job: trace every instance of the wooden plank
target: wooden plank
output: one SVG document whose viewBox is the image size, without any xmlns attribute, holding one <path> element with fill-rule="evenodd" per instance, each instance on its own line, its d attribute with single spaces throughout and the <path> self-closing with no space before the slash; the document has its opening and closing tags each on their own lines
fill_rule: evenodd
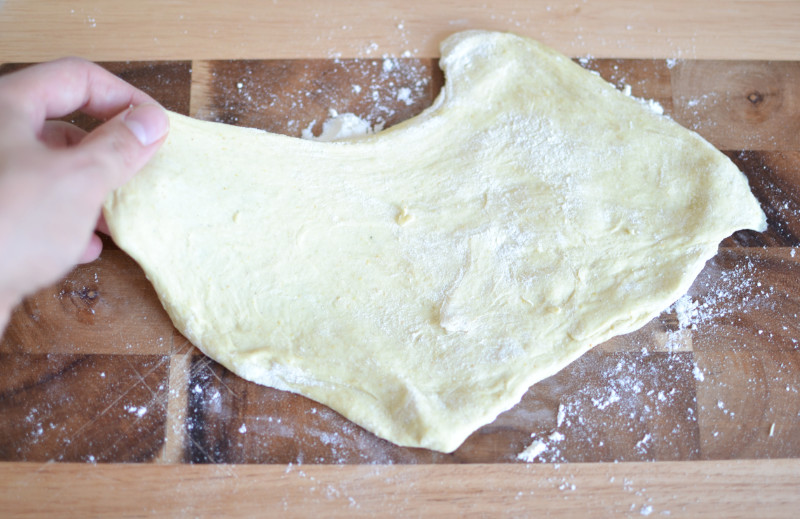
<svg viewBox="0 0 800 519">
<path fill-rule="evenodd" d="M 800 82 L 800 62 L 696 61 L 678 62 L 671 71 L 674 110 L 673 118 L 682 125 L 699 133 L 718 148 L 729 150 L 800 150 L 800 90 L 797 86 Z"/>
<path fill-rule="evenodd" d="M 697 401 L 702 459 L 770 458 L 795 457 L 800 450 L 800 404 L 800 351 L 772 352 L 758 351 L 744 344 L 728 350 L 713 349 L 694 352 L 698 367 L 704 374 L 703 379 L 697 382 Z"/>
<path fill-rule="evenodd" d="M 715 459 L 797 457 L 800 452 L 800 323 L 800 257 L 793 248 L 770 247 L 753 249 L 724 249 L 713 259 L 695 283 L 690 293 L 697 306 L 692 322 L 697 324 L 693 332 L 693 349 L 696 366 L 697 420 L 700 432 L 701 458 Z"/>
<path fill-rule="evenodd" d="M 18 312 L 3 343 L 18 374 L 30 373 L 41 364 L 25 360 L 30 352 L 61 352 L 124 355 L 171 354 L 168 392 L 160 391 L 169 409 L 165 440 L 170 449 L 159 461 L 230 462 L 237 463 L 292 462 L 353 463 L 366 462 L 511 462 L 534 438 L 546 439 L 554 433 L 564 434 L 563 442 L 550 441 L 541 459 L 566 462 L 595 461 L 692 459 L 701 454 L 696 431 L 696 420 L 713 432 L 731 420 L 715 409 L 716 400 L 747 402 L 758 419 L 732 421 L 745 439 L 728 443 L 711 442 L 705 455 L 720 458 L 735 457 L 747 451 L 750 457 L 798 456 L 800 447 L 793 439 L 796 409 L 775 395 L 785 394 L 790 399 L 800 387 L 796 363 L 798 330 L 796 316 L 800 309 L 797 269 L 800 259 L 788 248 L 735 248 L 724 249 L 705 269 L 690 292 L 697 308 L 689 329 L 678 329 L 674 313 L 666 314 L 639 332 L 618 338 L 594 350 L 557 375 L 534 386 L 520 404 L 474 434 L 463 447 L 450 456 L 395 447 L 372 436 L 335 413 L 304 398 L 248 383 L 199 355 L 172 328 L 140 270 L 132 268 L 135 276 L 102 274 L 105 285 L 98 289 L 98 301 L 122 302 L 122 306 L 95 306 L 97 318 L 108 327 L 83 327 L 79 315 L 60 314 L 63 305 L 41 310 L 39 301 L 59 301 L 51 292 L 29 299 Z M 144 340 L 128 342 L 132 336 L 144 337 L 150 328 L 137 325 L 141 315 L 128 309 L 132 285 L 123 282 L 126 277 L 136 281 L 147 298 L 134 298 L 150 317 L 153 329 L 166 336 L 184 346 L 171 348 Z M 739 369 L 731 371 L 724 384 L 710 385 L 726 357 L 716 352 L 739 354 Z M 778 434 L 750 452 L 746 440 L 757 433 L 761 441 L 771 423 L 778 423 Z M 78 400 L 95 401 L 92 385 L 77 382 L 72 386 Z M 80 425 L 62 417 L 49 422 L 68 436 Z M 39 399 L 30 400 L 27 410 L 56 404 L 52 390 Z M 700 375 L 694 374 L 693 358 L 677 354 L 691 352 L 699 339 L 702 355 L 695 359 Z M 101 371 L 119 377 L 115 368 L 82 372 L 90 382 Z M 696 378 L 703 391 L 700 407 L 693 402 Z M 74 454 L 81 459 L 97 453 L 89 445 Z M 35 306 L 42 313 L 37 322 L 23 314 Z M 106 252 L 119 263 L 131 262 L 119 251 Z M 778 381 L 782 394 L 764 389 L 770 380 Z M 127 454 L 117 450 L 110 460 L 123 460 Z M 773 363 L 764 351 L 783 355 Z M 193 367 L 187 374 L 186 358 L 193 358 Z M 92 273 L 97 265 L 78 268 Z M 563 424 L 558 423 L 559 407 L 563 410 Z M 115 332 L 128 329 L 125 339 Z M 737 410 L 739 418 L 750 415 Z M 25 330 L 22 343 L 15 343 Z"/>
<path fill-rule="evenodd" d="M 0 60 L 33 61 L 68 53 L 109 60 L 194 58 L 191 111 L 220 110 L 206 116 L 297 134 L 313 120 L 315 132 L 330 107 L 367 116 L 376 108 L 351 88 L 357 75 L 379 65 L 362 83 L 367 88 L 382 81 L 383 54 L 433 58 L 442 35 L 469 27 L 508 29 L 537 37 L 574 56 L 661 58 L 657 60 L 581 60 L 618 86 L 631 85 L 633 94 L 657 99 L 668 112 L 728 149 L 735 162 L 745 171 L 771 222 L 767 233 L 736 233 L 695 284 L 690 295 L 704 308 L 693 329 L 680 329 L 676 312 L 667 313 L 639 333 L 615 339 L 527 393 L 523 402 L 477 433 L 453 456 L 395 448 L 309 400 L 248 384 L 199 356 L 171 326 L 141 271 L 119 251 L 106 251 L 100 263 L 76 269 L 61 286 L 39 294 L 16 314 L 0 348 L 7 375 L 0 385 L 0 460 L 149 461 L 148 466 L 0 463 L 0 509 L 5 514 L 97 516 L 168 515 L 263 515 L 266 509 L 302 516 L 412 515 L 554 515 L 585 517 L 587 509 L 632 516 L 793 517 L 800 506 L 800 462 L 788 460 L 545 465 L 539 462 L 800 457 L 797 393 L 800 388 L 797 259 L 800 231 L 797 63 L 666 61 L 662 58 L 796 59 L 800 56 L 800 3 L 777 1 L 676 2 L 647 5 L 630 1 L 557 4 L 546 2 L 407 2 L 366 12 L 362 6 L 312 0 L 305 3 L 185 3 L 9 0 L 0 3 Z M 171 64 L 106 64 L 129 79 L 178 111 L 189 110 L 187 61 L 173 77 Z M 199 61 L 203 58 L 328 58 L 337 56 L 363 59 L 319 61 L 310 68 L 293 63 Z M 512 463 L 533 437 L 547 440 L 548 450 L 532 464 Z M 431 99 L 437 89 L 433 59 L 389 61 L 430 66 L 431 81 L 415 100 Z M 404 110 L 395 85 L 378 93 L 382 105 Z M 188 461 L 254 463 L 301 461 L 304 465 L 177 465 Z M 365 466 L 360 463 L 446 463 L 450 465 Z M 564 433 L 564 440 L 548 440 L 553 432 Z M 465 461 L 492 465 L 456 465 Z"/>
<path fill-rule="evenodd" d="M 671 70 L 678 63 L 673 61 L 645 59 L 614 59 L 580 58 L 575 60 L 585 68 L 599 73 L 605 80 L 613 84 L 620 90 L 630 89 L 630 94 L 636 97 L 653 100 L 659 103 L 667 115 L 671 115 L 673 108 L 673 99 L 671 79 Z"/>
<path fill-rule="evenodd" d="M 733 0 L 650 2 L 623 0 L 560 3 L 546 0 L 454 1 L 407 0 L 401 3 L 331 2 L 323 0 L 275 2 L 229 1 L 222 4 L 208 0 L 189 2 L 77 0 L 67 3 L 56 0 L 37 1 L 7 0 L 0 4 L 0 61 L 40 61 L 67 54 L 81 55 L 93 60 L 319 58 L 400 56 L 437 57 L 439 40 L 454 32 L 474 28 L 514 31 L 537 38 L 569 55 L 626 58 L 746 59 L 798 59 L 800 55 L 800 3 L 782 0 Z"/>
<path fill-rule="evenodd" d="M 126 462 L 151 460 L 157 455 L 164 441 L 164 425 L 166 417 L 168 356 L 67 355 L 16 355 L 0 355 L 0 362 L 4 367 L 4 375 L 0 380 L 0 459 L 35 461 L 111 461 Z"/>
<path fill-rule="evenodd" d="M 733 351 L 744 348 L 754 351 L 782 353 L 800 351 L 800 257 L 795 248 L 768 247 L 764 248 L 724 248 L 709 261 L 688 292 L 695 306 L 687 317 L 693 337 L 693 351 Z"/>
<path fill-rule="evenodd" d="M 185 339 L 181 337 L 178 343 L 184 345 L 170 356 L 167 404 L 164 443 L 162 450 L 155 461 L 159 463 L 181 463 L 185 461 L 189 434 L 187 415 L 189 399 L 190 377 L 192 358 L 201 353 Z"/>
<path fill-rule="evenodd" d="M 77 268 L 59 285 L 39 292 L 17 309 L 0 347 L 24 374 L 33 368 L 25 355 L 54 353 L 94 356 L 162 355 L 169 368 L 168 391 L 160 392 L 167 415 L 154 453 L 142 458 L 162 463 L 200 462 L 257 463 L 404 463 L 511 462 L 534 440 L 544 441 L 548 449 L 536 460 L 572 462 L 636 460 L 662 460 L 735 457 L 746 451 L 750 457 L 799 456 L 800 445 L 793 441 L 795 408 L 762 389 L 770 375 L 796 389 L 798 382 L 780 373 L 781 365 L 759 357 L 766 351 L 784 355 L 800 332 L 786 317 L 798 313 L 795 251 L 786 245 L 799 245 L 798 151 L 746 151 L 729 153 L 748 176 L 769 217 L 770 229 L 765 233 L 741 232 L 725 242 L 722 252 L 706 268 L 689 294 L 700 307 L 690 329 L 682 326 L 675 310 L 666 312 L 638 332 L 610 340 L 561 373 L 533 387 L 520 404 L 480 430 L 452 455 L 396 447 L 371 435 L 335 413 L 304 398 L 247 383 L 199 355 L 172 326 L 141 270 L 122 251 L 106 250 L 99 262 Z M 188 64 L 105 64 L 108 68 L 149 89 L 158 98 L 194 115 L 296 135 L 304 128 L 318 129 L 330 108 L 354 112 L 374 123 L 391 124 L 419 112 L 433 100 L 442 81 L 434 60 L 393 58 L 341 60 L 193 61 L 190 109 L 188 102 Z M 672 71 L 685 64 L 653 60 L 579 60 L 621 88 L 629 84 L 634 95 L 656 98 L 670 111 L 674 97 Z M 741 356 L 735 376 L 763 372 L 754 401 L 735 377 L 714 385 L 716 352 L 733 349 L 745 339 L 754 354 Z M 773 410 L 736 424 L 737 433 L 730 432 L 714 405 L 718 396 L 745 401 L 755 410 L 770 404 Z M 71 459 L 86 459 L 97 451 L 89 444 L 73 448 Z M 766 419 L 777 424 L 779 434 L 766 441 L 762 439 Z M 104 458 L 110 461 L 127 461 L 127 453 L 115 451 Z M 65 420 L 53 423 L 66 434 L 75 424 Z M 720 428 L 727 431 L 722 442 L 709 440 Z M 18 458 L 8 452 L 3 459 L 50 459 L 42 455 Z M 695 359 L 692 353 L 699 337 L 703 354 Z M 695 386 L 701 390 L 699 405 L 695 400 Z M 781 361 L 793 367 L 793 356 Z"/>
<path fill-rule="evenodd" d="M 187 419 L 191 440 L 186 458 L 193 463 L 332 463 L 342 464 L 375 463 L 506 463 L 516 461 L 519 454 L 536 439 L 548 447 L 535 461 L 568 462 L 695 459 L 700 455 L 692 355 L 684 352 L 662 353 L 648 351 L 645 346 L 643 351 L 610 353 L 599 350 L 591 351 L 554 376 L 535 384 L 517 405 L 471 435 L 457 450 L 450 454 L 400 447 L 378 438 L 324 406 L 300 396 L 249 383 L 205 357 L 194 357 L 189 384 L 189 407 Z M 785 455 L 797 455 L 796 450 L 789 449 Z"/>
<path fill-rule="evenodd" d="M 758 246 L 787 246 L 796 247 L 800 246 L 800 150 L 768 152 L 762 151 L 751 151 L 729 152 L 729 156 L 734 162 L 748 177 L 752 189 L 767 217 L 769 228 L 765 233 L 757 233 L 750 231 L 741 231 L 735 234 L 732 240 L 726 240 L 723 244 L 728 246 L 736 243 L 753 247 Z"/>
<path fill-rule="evenodd" d="M 101 465 L 0 463 L 0 508 L 7 515 L 24 517 L 249 517 L 278 515 L 288 517 L 518 517 L 539 516 L 577 518 L 596 516 L 696 518 L 793 518 L 800 507 L 800 460 L 752 461 L 537 465 L 429 465 L 407 466 L 377 465 L 302 466 L 266 465 Z"/>
<path fill-rule="evenodd" d="M 159 355 L 172 353 L 174 328 L 142 270 L 132 259 L 120 250 L 105 250 L 99 260 L 89 264 L 77 266 L 61 282 L 41 290 L 24 300 L 14 311 L 5 334 L 0 340 L 0 353 L 46 353 L 140 355 L 154 354 Z"/>
<path fill-rule="evenodd" d="M 258 128 L 299 138 L 305 129 L 317 136 L 321 131 L 323 122 L 329 118 L 331 109 L 341 113 L 354 113 L 375 127 L 388 127 L 418 114 L 432 103 L 442 84 L 442 74 L 435 60 L 407 58 L 375 59 L 219 61 L 194 61 L 191 111 L 193 117 L 241 126 Z"/>
</svg>

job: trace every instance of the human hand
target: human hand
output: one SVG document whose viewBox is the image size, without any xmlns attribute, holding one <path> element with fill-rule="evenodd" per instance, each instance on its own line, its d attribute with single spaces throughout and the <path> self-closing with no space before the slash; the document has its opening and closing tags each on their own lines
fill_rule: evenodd
<svg viewBox="0 0 800 519">
<path fill-rule="evenodd" d="M 97 228 L 106 231 L 100 215 L 102 203 L 110 191 L 122 185 L 140 169 L 161 145 L 168 131 L 168 120 L 165 112 L 152 98 L 95 64 L 74 57 L 33 66 L 0 78 L 0 335 L 5 327 L 11 310 L 24 296 L 57 280 L 77 263 L 93 261 L 101 252 L 102 242 L 93 231 Z M 73 125 L 51 119 L 62 117 L 77 110 L 107 122 L 88 134 Z"/>
</svg>

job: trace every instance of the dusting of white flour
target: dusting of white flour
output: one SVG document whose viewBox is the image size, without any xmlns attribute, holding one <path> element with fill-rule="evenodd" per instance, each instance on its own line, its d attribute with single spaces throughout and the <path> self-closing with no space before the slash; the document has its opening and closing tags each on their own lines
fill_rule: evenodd
<svg viewBox="0 0 800 519">
<path fill-rule="evenodd" d="M 623 85 L 622 93 L 625 95 L 637 101 L 652 112 L 658 115 L 664 115 L 664 109 L 662 105 L 655 100 L 651 99 L 640 98 L 632 95 L 632 87 L 628 84 Z"/>
<path fill-rule="evenodd" d="M 322 131 L 319 136 L 313 136 L 312 129 L 317 121 L 312 121 L 307 127 L 302 130 L 301 135 L 302 139 L 321 141 L 327 142 L 345 140 L 375 133 L 381 130 L 383 125 L 379 124 L 372 126 L 365 120 L 352 113 L 345 113 L 339 114 L 336 110 L 331 108 L 329 111 L 329 118 L 323 122 Z"/>
</svg>

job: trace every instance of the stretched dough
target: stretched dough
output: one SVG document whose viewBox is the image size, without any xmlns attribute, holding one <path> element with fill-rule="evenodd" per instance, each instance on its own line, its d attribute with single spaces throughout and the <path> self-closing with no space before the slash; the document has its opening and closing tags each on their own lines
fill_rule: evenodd
<svg viewBox="0 0 800 519">
<path fill-rule="evenodd" d="M 560 54 L 529 39 L 502 33 L 469 31 L 443 41 L 441 65 L 448 81 L 433 106 L 417 117 L 382 132 L 346 142 L 315 142 L 170 115 L 172 128 L 166 143 L 146 169 L 108 198 L 104 212 L 115 241 L 142 266 L 177 328 L 205 353 L 248 380 L 308 396 L 327 405 L 380 436 L 401 445 L 452 451 L 472 432 L 518 402 L 530 385 L 551 375 L 601 341 L 639 328 L 684 293 L 723 238 L 740 228 L 765 229 L 765 218 L 740 171 L 701 137 L 652 112 Z"/>
</svg>

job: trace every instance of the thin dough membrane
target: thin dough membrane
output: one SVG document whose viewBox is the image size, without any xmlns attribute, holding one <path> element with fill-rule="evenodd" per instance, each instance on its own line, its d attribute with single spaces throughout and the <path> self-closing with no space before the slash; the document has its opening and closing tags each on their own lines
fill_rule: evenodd
<svg viewBox="0 0 800 519">
<path fill-rule="evenodd" d="M 419 116 L 377 134 L 342 142 L 313 142 L 169 114 L 172 128 L 166 143 L 143 171 L 108 198 L 104 210 L 114 240 L 142 266 L 177 328 L 206 354 L 248 380 L 301 394 L 329 406 L 378 435 L 398 444 L 452 452 L 475 430 L 515 404 L 532 384 L 553 374 L 598 343 L 641 327 L 685 292 L 724 237 L 741 228 L 764 230 L 765 218 L 744 177 L 729 160 L 699 136 L 654 113 L 562 55 L 530 39 L 504 33 L 469 31 L 445 39 L 440 64 L 448 79 L 435 104 Z"/>
</svg>

